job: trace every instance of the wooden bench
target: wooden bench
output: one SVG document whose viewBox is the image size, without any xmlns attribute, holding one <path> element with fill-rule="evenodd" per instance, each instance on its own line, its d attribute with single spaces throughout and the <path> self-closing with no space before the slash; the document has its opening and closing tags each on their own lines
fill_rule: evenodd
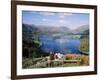
<svg viewBox="0 0 100 80">
<path fill-rule="evenodd" d="M 81 60 L 52 60 L 52 62 L 61 62 L 70 63 L 74 63 L 81 62 Z"/>
<path fill-rule="evenodd" d="M 81 62 L 81 60 L 63 60 L 63 62 L 68 63 L 74 63 Z"/>
</svg>

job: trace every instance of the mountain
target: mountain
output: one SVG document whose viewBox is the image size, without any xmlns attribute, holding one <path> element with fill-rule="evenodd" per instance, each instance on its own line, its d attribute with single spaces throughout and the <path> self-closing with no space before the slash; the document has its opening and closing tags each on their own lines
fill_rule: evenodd
<svg viewBox="0 0 100 80">
<path fill-rule="evenodd" d="M 73 31 L 74 34 L 89 34 L 89 25 L 87 24 L 88 25 L 83 25 L 74 30 Z"/>
<path fill-rule="evenodd" d="M 38 28 L 40 31 L 41 32 L 44 34 L 54 34 L 58 33 L 65 34 L 70 34 L 71 32 L 71 31 L 68 27 L 62 26 L 63 27 L 50 26 L 46 26 L 40 25 Z"/>
<path fill-rule="evenodd" d="M 23 24 L 23 32 L 27 32 L 31 33 L 42 34 L 48 35 L 57 34 L 72 34 L 72 32 L 68 27 L 64 26 L 60 27 L 56 26 L 52 26 L 40 25 L 33 25 Z"/>
<path fill-rule="evenodd" d="M 39 30 L 35 25 L 23 24 L 22 23 L 22 28 L 23 40 L 28 42 L 32 41 L 34 37 L 38 35 L 39 31 Z"/>
<path fill-rule="evenodd" d="M 71 30 L 66 26 L 51 26 L 47 25 L 49 26 L 45 25 L 36 25 L 32 24 L 34 25 L 23 24 L 23 33 L 28 33 L 25 35 L 30 34 L 27 36 L 35 34 L 33 35 L 43 35 L 41 34 L 46 35 L 57 35 L 55 34 L 59 35 L 63 35 L 61 36 L 72 34 L 83 34 L 88 35 L 89 33 L 89 25 L 88 24 L 86 25 L 79 26 L 79 27 L 73 30 Z"/>
<path fill-rule="evenodd" d="M 37 27 L 34 25 L 22 24 L 22 26 L 23 30 L 22 28 L 23 32 L 29 32 L 30 33 L 34 31 L 36 32 L 39 31 Z"/>
</svg>

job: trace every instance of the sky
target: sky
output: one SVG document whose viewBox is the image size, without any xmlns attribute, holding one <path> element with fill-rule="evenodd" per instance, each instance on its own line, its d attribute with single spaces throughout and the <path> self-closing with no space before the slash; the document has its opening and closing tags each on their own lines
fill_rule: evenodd
<svg viewBox="0 0 100 80">
<path fill-rule="evenodd" d="M 76 13 L 62 12 L 50 12 L 36 11 L 22 11 L 22 22 L 25 24 L 29 24 L 40 25 L 44 25 L 54 27 L 63 27 L 61 26 L 66 27 L 67 27 L 71 29 L 75 29 L 80 26 L 89 24 L 89 14 L 87 13 Z"/>
</svg>

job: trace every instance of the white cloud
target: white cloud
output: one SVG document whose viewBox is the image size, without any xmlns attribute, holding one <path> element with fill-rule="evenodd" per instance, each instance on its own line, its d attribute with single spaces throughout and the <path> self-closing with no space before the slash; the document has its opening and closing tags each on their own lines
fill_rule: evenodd
<svg viewBox="0 0 100 80">
<path fill-rule="evenodd" d="M 62 15 L 59 15 L 60 18 L 64 18 L 66 16 Z"/>
<path fill-rule="evenodd" d="M 65 21 L 63 20 L 59 20 L 60 23 L 65 23 Z"/>
<path fill-rule="evenodd" d="M 47 19 L 43 18 L 42 21 L 47 21 Z"/>
<path fill-rule="evenodd" d="M 33 13 L 33 14 L 38 12 L 36 11 L 29 11 L 29 13 Z"/>
<path fill-rule="evenodd" d="M 63 12 L 65 13 L 58 13 L 58 14 L 60 18 L 64 18 L 66 16 L 70 16 L 74 14 L 72 13 L 67 13 Z"/>
<path fill-rule="evenodd" d="M 73 15 L 73 13 L 61 13 L 66 16 L 69 15 Z"/>
<path fill-rule="evenodd" d="M 48 16 L 52 16 L 56 14 L 52 12 L 51 12 L 40 12 L 41 15 Z"/>
</svg>

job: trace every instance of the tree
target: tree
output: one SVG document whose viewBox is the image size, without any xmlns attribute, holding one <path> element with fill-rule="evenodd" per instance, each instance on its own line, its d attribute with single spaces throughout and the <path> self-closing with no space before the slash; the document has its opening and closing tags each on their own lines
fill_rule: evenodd
<svg viewBox="0 0 100 80">
<path fill-rule="evenodd" d="M 89 38 L 83 37 L 85 38 L 80 39 L 80 51 L 84 53 L 89 52 Z"/>
</svg>

